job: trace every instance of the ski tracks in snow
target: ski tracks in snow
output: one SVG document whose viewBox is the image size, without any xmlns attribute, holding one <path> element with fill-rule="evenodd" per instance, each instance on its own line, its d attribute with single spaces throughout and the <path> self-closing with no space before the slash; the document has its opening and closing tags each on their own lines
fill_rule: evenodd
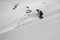
<svg viewBox="0 0 60 40">
<path fill-rule="evenodd" d="M 1 30 L 0 33 L 3 33 L 14 29 L 20 27 L 18 26 L 24 25 L 30 23 L 34 21 L 46 21 L 60 16 L 60 14 L 54 14 L 56 15 L 51 15 L 53 16 L 46 17 L 41 20 L 37 17 L 36 18 L 33 16 L 23 17 L 25 18 L 19 19 L 13 22 L 9 25 L 8 24 L 9 28 L 8 27 L 4 30 Z M 11 29 L 10 27 L 11 25 Z M 7 30 L 6 31 L 6 29 L 7 29 Z"/>
</svg>

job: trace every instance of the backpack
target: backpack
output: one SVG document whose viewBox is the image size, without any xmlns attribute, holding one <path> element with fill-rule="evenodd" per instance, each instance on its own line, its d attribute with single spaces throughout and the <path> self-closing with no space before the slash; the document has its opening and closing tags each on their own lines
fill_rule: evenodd
<svg viewBox="0 0 60 40">
<path fill-rule="evenodd" d="M 40 11 L 40 15 L 43 15 L 43 13 L 44 12 Z"/>
</svg>

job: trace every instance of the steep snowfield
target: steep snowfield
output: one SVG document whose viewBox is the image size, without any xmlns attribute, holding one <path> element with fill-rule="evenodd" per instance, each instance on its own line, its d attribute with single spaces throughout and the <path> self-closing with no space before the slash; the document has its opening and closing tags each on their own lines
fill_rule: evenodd
<svg viewBox="0 0 60 40">
<path fill-rule="evenodd" d="M 25 22 L 22 22 L 24 24 L 20 25 L 21 23 L 17 25 L 17 27 L 13 30 L 8 32 L 9 32 L 3 33 L 0 35 L 0 40 L 60 40 L 60 38 L 59 39 L 60 35 L 59 34 L 60 34 L 60 19 L 59 18 L 60 17 L 60 14 L 59 15 L 53 15 L 54 16 L 48 17 L 40 20 L 39 18 L 28 18 L 27 21 L 26 20 L 24 20 Z M 27 22 L 27 21 L 30 21 L 30 22 Z M 31 19 L 32 21 L 30 21 Z M 29 20 L 28 19 L 29 19 Z M 33 20 L 32 19 L 33 19 Z"/>
<path fill-rule="evenodd" d="M 13 7 L 13 5 L 15 5 L 13 2 L 11 6 L 9 6 L 8 10 L 9 9 L 8 12 L 7 11 L 5 11 L 5 14 L 3 13 L 3 14 L 1 14 L 1 16 L 0 16 L 0 25 L 1 27 L 0 27 L 0 40 L 60 40 L 59 36 L 60 37 L 60 4 L 59 4 L 59 0 L 56 1 L 56 0 L 53 0 L 51 1 L 51 0 L 48 1 L 48 0 L 40 0 L 40 1 L 37 1 L 35 0 L 35 4 L 34 1 L 33 2 L 29 1 L 28 0 L 24 2 L 25 4 L 22 5 L 22 3 L 21 3 L 21 5 L 20 5 L 16 8 L 16 10 L 10 10 Z M 25 8 L 27 5 L 30 6 L 31 9 L 34 10 L 32 13 L 34 13 L 32 15 L 27 17 L 27 16 L 24 16 L 25 13 Z M 44 18 L 43 19 L 39 19 L 36 14 L 35 14 L 36 12 L 35 10 L 36 8 L 42 9 L 42 11 L 44 12 Z M 17 1 L 19 3 L 20 1 Z M 52 2 L 52 1 L 55 1 L 55 2 Z M 0 13 L 2 13 L 2 12 L 0 12 Z M 52 3 L 50 4 L 50 3 Z M 6 1 L 7 2 L 7 1 Z M 8 2 L 9 2 L 9 1 Z M 23 2 L 23 1 L 22 2 Z M 2 3 L 2 2 L 1 3 Z M 45 3 L 46 2 L 46 3 Z M 8 6 L 8 5 L 7 5 Z M 22 5 L 22 6 L 21 6 Z M 7 10 L 7 9 L 6 9 Z M 0 10 L 1 11 L 1 10 Z M 9 13 L 9 14 L 8 14 Z"/>
</svg>

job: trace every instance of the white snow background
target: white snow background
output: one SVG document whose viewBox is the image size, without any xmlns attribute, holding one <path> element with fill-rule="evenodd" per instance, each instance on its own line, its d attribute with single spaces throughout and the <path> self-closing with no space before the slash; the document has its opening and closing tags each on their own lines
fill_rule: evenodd
<svg viewBox="0 0 60 40">
<path fill-rule="evenodd" d="M 0 0 L 0 40 L 60 40 L 60 0 Z M 43 19 L 39 19 L 37 15 L 36 14 L 36 10 L 37 8 L 41 9 L 43 11 L 44 15 L 43 14 L 44 18 Z M 30 16 L 25 16 L 26 5 L 27 6 L 29 6 L 32 11 L 31 13 L 33 14 Z M 17 8 L 14 10 L 11 9 L 17 4 L 19 4 Z"/>
</svg>

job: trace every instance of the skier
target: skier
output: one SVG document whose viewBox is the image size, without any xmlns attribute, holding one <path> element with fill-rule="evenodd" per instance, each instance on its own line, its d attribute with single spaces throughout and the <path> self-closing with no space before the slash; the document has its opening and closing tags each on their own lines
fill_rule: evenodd
<svg viewBox="0 0 60 40">
<path fill-rule="evenodd" d="M 29 16 L 31 15 L 32 9 L 31 11 L 27 5 L 26 10 L 26 15 Z"/>
<path fill-rule="evenodd" d="M 43 12 L 41 10 L 37 9 L 36 8 L 37 13 L 37 17 L 38 15 L 41 20 L 43 17 Z"/>
<path fill-rule="evenodd" d="M 16 10 L 14 9 L 18 7 L 17 6 L 20 4 L 16 4 L 12 10 Z"/>
</svg>

